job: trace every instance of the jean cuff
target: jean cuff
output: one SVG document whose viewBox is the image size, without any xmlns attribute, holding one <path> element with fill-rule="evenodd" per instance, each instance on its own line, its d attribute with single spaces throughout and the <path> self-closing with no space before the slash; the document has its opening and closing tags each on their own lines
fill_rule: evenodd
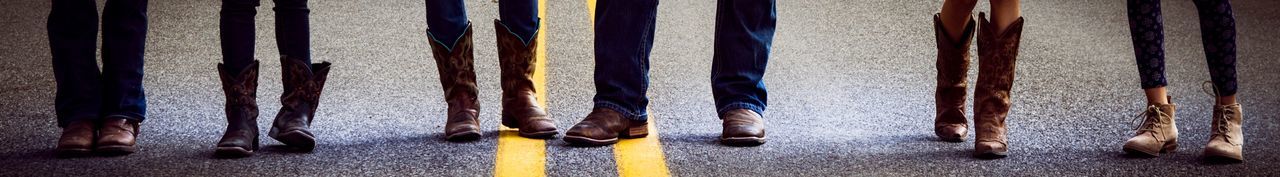
<svg viewBox="0 0 1280 177">
<path fill-rule="evenodd" d="M 765 106 L 756 105 L 747 103 L 732 103 L 725 105 L 718 108 L 717 113 L 718 117 L 729 111 L 740 109 L 745 109 L 753 111 L 762 117 L 763 117 L 763 113 L 765 109 Z"/>
<path fill-rule="evenodd" d="M 647 121 L 647 112 L 642 109 L 638 109 L 634 110 L 626 108 L 617 104 L 605 102 L 598 102 L 595 104 L 595 108 L 604 108 L 613 110 L 621 114 L 624 118 L 635 121 Z"/>
<path fill-rule="evenodd" d="M 141 122 L 146 118 L 142 115 L 137 113 L 132 113 L 122 112 L 120 113 L 107 114 L 107 116 L 104 116 L 103 119 L 114 118 L 118 118 L 136 121 Z"/>
</svg>

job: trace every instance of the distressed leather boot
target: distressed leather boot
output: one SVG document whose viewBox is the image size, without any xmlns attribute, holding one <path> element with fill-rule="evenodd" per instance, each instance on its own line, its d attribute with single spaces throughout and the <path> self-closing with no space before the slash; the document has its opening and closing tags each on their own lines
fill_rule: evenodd
<svg viewBox="0 0 1280 177">
<path fill-rule="evenodd" d="M 721 116 L 723 129 L 720 141 L 723 144 L 731 146 L 757 146 L 765 143 L 765 131 L 762 117 L 754 111 L 746 109 L 738 109 L 728 111 Z"/>
<path fill-rule="evenodd" d="M 308 64 L 299 59 L 292 59 L 287 56 L 282 56 L 283 78 L 283 93 L 281 97 L 282 107 L 276 116 L 268 135 L 288 146 L 304 151 L 311 151 L 315 145 L 315 135 L 308 130 L 315 115 L 323 87 L 330 69 L 331 63 L 325 62 L 314 64 Z"/>
<path fill-rule="evenodd" d="M 451 141 L 466 141 L 478 139 L 481 135 L 478 118 L 478 111 L 479 107 L 477 96 L 476 75 L 473 68 L 473 54 L 472 29 L 469 22 L 467 28 L 464 33 L 451 48 L 442 44 L 432 36 L 429 42 L 432 48 L 433 57 L 436 61 L 445 98 L 448 106 L 446 116 L 445 139 Z"/>
<path fill-rule="evenodd" d="M 220 158 L 233 158 L 250 156 L 259 148 L 259 141 L 257 119 L 259 114 L 256 102 L 256 91 L 258 78 L 259 62 L 255 60 L 247 67 L 237 73 L 229 70 L 221 63 L 217 67 L 226 99 L 224 108 L 227 118 L 227 127 L 224 134 L 217 144 L 214 155 Z"/>
<path fill-rule="evenodd" d="M 1242 109 L 1239 103 L 1228 105 L 1214 105 L 1212 124 L 1213 125 L 1211 138 L 1203 152 L 1204 156 L 1211 160 L 1239 163 L 1243 161 L 1242 147 L 1244 143 L 1242 127 Z"/>
<path fill-rule="evenodd" d="M 948 35 L 939 16 L 935 13 L 934 20 L 934 27 L 938 53 L 936 64 L 937 74 L 937 85 L 935 95 L 935 134 L 941 141 L 958 142 L 964 141 L 967 134 L 968 123 L 965 114 L 965 102 L 967 83 L 967 74 L 970 64 L 970 47 L 977 27 L 976 18 L 971 18 L 964 27 L 965 31 L 958 41 Z"/>
<path fill-rule="evenodd" d="M 522 39 L 513 32 L 500 21 L 495 19 L 494 24 L 497 35 L 497 43 L 501 68 L 502 104 L 502 124 L 508 127 L 517 128 L 519 136 L 531 138 L 554 138 L 558 132 L 554 120 L 548 118 L 548 114 L 543 109 L 535 96 L 537 91 L 532 79 L 536 69 L 537 58 L 535 57 L 538 46 L 536 41 L 540 33 L 536 32 L 527 39 Z"/>
<path fill-rule="evenodd" d="M 126 155 L 136 152 L 136 139 L 139 129 L 139 121 L 133 120 L 120 116 L 108 116 L 103 121 L 99 129 L 99 136 L 96 143 L 95 151 L 102 155 L 111 156 Z"/>
<path fill-rule="evenodd" d="M 1176 109 L 1176 105 L 1171 104 L 1157 104 L 1149 105 L 1138 118 L 1142 118 L 1142 123 L 1136 128 L 1137 132 L 1134 136 L 1126 141 L 1123 150 L 1129 154 L 1135 155 L 1152 156 L 1158 156 L 1162 153 L 1175 151 L 1178 146 L 1178 131 L 1176 127 L 1176 119 L 1175 115 Z"/>
<path fill-rule="evenodd" d="M 985 16 L 985 14 L 979 14 L 980 24 L 978 37 L 979 65 L 979 73 L 975 95 L 975 108 L 976 114 L 974 119 L 976 139 L 975 144 L 975 156 L 981 158 L 1002 158 L 1008 155 L 1007 131 L 1005 122 L 1011 107 L 1010 93 L 1015 74 L 1015 67 L 1024 19 L 1020 17 L 1011 25 L 1001 33 L 994 28 L 988 28 L 994 26 Z"/>
<path fill-rule="evenodd" d="M 82 157 L 91 154 L 96 133 L 97 133 L 96 123 L 91 120 L 82 120 L 69 123 L 67 126 L 63 127 L 61 135 L 58 141 L 57 147 L 55 148 L 56 156 L 62 158 Z"/>
<path fill-rule="evenodd" d="M 578 146 L 602 146 L 616 143 L 621 138 L 640 138 L 648 135 L 647 121 L 637 121 L 625 118 L 619 113 L 611 109 L 603 108 L 595 108 L 586 118 L 567 131 L 564 140 L 571 145 Z"/>
</svg>

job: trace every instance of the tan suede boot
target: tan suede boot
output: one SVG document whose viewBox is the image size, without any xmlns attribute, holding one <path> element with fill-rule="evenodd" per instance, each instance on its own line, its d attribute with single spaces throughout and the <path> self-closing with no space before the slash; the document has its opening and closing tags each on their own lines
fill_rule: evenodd
<svg viewBox="0 0 1280 177">
<path fill-rule="evenodd" d="M 1176 127 L 1176 119 L 1175 117 L 1176 107 L 1173 103 L 1168 104 L 1161 104 L 1149 105 L 1140 116 L 1143 120 L 1137 129 L 1135 136 L 1126 141 L 1123 150 L 1129 154 L 1151 156 L 1159 156 L 1160 153 L 1174 151 L 1178 146 L 1178 131 Z"/>
<path fill-rule="evenodd" d="M 939 16 L 935 13 L 934 20 L 934 26 L 938 52 L 936 63 L 937 75 L 937 83 L 935 95 L 935 133 L 941 141 L 959 142 L 963 141 L 967 133 L 968 123 L 964 113 L 967 83 L 966 78 L 970 63 L 970 48 L 977 25 L 974 17 L 964 26 L 965 31 L 959 41 L 954 41 L 952 37 L 948 36 Z"/>
<path fill-rule="evenodd" d="M 1243 123 L 1241 105 L 1237 103 L 1229 105 L 1214 105 L 1212 124 L 1213 125 L 1211 137 L 1203 153 L 1204 156 L 1212 160 L 1220 160 L 1230 162 L 1243 162 L 1242 147 L 1244 143 L 1243 137 L 1242 124 Z"/>
<path fill-rule="evenodd" d="M 976 114 L 974 119 L 976 132 L 975 151 L 975 156 L 981 158 L 1002 158 L 1008 155 L 1007 131 L 1005 121 L 1011 106 L 1010 93 L 1015 73 L 1015 67 L 1023 24 L 1023 18 L 1019 18 L 1004 31 L 998 33 L 996 28 L 986 28 L 993 25 L 983 14 L 979 14 L 980 21 L 978 38 L 979 64 L 979 73 L 975 95 L 975 110 Z"/>
</svg>

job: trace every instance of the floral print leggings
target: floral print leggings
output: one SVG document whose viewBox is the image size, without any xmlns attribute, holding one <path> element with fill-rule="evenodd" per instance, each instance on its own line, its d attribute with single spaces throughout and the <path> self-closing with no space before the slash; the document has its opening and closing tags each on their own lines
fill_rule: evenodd
<svg viewBox="0 0 1280 177">
<path fill-rule="evenodd" d="M 1236 78 L 1236 40 L 1235 21 L 1229 0 L 1193 0 L 1198 10 L 1202 36 L 1203 45 L 1213 84 L 1219 96 L 1227 96 L 1234 95 L 1237 89 Z M 1165 61 L 1164 48 L 1163 20 L 1161 14 L 1160 0 L 1127 0 L 1128 15 L 1132 38 L 1141 79 L 1141 86 L 1145 89 L 1165 86 L 1164 65 Z"/>
</svg>

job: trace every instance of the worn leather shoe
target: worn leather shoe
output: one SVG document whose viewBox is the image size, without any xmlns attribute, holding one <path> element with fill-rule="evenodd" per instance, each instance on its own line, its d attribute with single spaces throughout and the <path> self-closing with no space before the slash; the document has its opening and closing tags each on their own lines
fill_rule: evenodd
<svg viewBox="0 0 1280 177">
<path fill-rule="evenodd" d="M 126 155 L 136 152 L 136 138 L 139 128 L 139 122 L 135 120 L 127 119 L 117 116 L 112 116 L 106 118 L 102 123 L 100 130 L 99 128 L 100 135 L 97 140 L 95 151 L 100 154 L 110 156 Z"/>
<path fill-rule="evenodd" d="M 760 115 L 753 111 L 746 109 L 736 109 L 725 113 L 720 117 L 723 121 L 723 131 L 719 141 L 724 145 L 737 146 L 757 146 L 765 143 L 765 133 L 763 120 Z"/>
<path fill-rule="evenodd" d="M 73 122 L 64 127 L 63 129 L 55 151 L 57 156 L 63 158 L 80 157 L 90 155 L 96 132 L 95 127 L 95 122 L 86 120 Z"/>
<path fill-rule="evenodd" d="M 602 146 L 616 143 L 621 138 L 639 138 L 647 136 L 647 122 L 631 120 L 624 117 L 619 113 L 613 110 L 605 108 L 596 108 L 582 121 L 571 128 L 563 139 L 571 145 L 578 146 Z"/>
</svg>

